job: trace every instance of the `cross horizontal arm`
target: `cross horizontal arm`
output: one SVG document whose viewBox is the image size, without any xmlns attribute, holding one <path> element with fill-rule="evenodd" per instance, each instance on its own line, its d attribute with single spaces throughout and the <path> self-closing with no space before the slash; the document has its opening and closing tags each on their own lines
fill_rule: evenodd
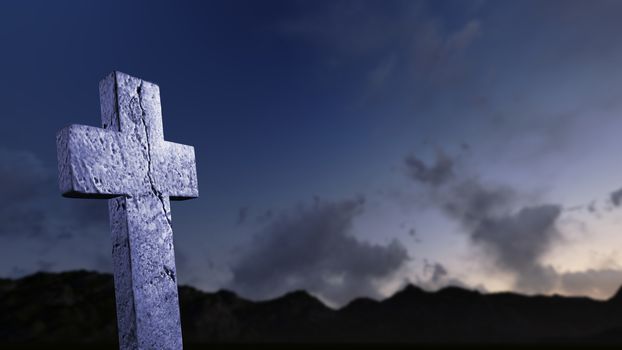
<svg viewBox="0 0 622 350">
<path fill-rule="evenodd" d="M 59 170 L 59 184 L 61 192 L 64 197 L 88 198 L 110 198 L 127 194 L 127 188 L 134 188 L 138 183 L 143 181 L 142 176 L 136 176 L 136 166 L 132 164 L 134 159 L 141 159 L 128 153 L 135 148 L 127 145 L 128 140 L 119 133 L 114 131 L 82 125 L 71 125 L 61 130 L 57 135 L 57 146 Z"/>
<path fill-rule="evenodd" d="M 182 200 L 195 198 L 199 197 L 194 147 L 182 144 L 166 141 L 162 143 L 163 150 L 157 153 L 155 167 L 162 170 L 156 172 L 158 185 L 159 183 L 164 194 L 168 195 L 171 200 Z"/>
</svg>

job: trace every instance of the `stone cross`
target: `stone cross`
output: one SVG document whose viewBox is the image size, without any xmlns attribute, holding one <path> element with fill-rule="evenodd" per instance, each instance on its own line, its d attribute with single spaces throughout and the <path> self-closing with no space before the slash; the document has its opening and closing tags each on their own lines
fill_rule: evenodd
<svg viewBox="0 0 622 350">
<path fill-rule="evenodd" d="M 169 199 L 178 200 L 198 197 L 198 191 L 194 147 L 170 142 L 164 140 L 158 85 L 118 72 L 113 72 L 101 81 L 99 87 L 103 128 L 78 125 L 67 126 L 57 134 L 57 143 L 60 189 L 64 197 L 108 199 L 112 241 L 112 250 L 119 340 L 121 349 L 154 349 L 182 350 L 182 341 Z"/>
</svg>

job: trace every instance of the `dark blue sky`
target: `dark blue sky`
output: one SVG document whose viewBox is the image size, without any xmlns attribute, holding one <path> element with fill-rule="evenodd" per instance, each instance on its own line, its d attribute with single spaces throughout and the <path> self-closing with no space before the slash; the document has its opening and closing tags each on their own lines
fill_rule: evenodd
<svg viewBox="0 0 622 350">
<path fill-rule="evenodd" d="M 622 6 L 616 1 L 339 1 L 68 2 L 17 2 L 0 4 L 0 83 L 0 176 L 5 200 L 0 215 L 6 224 L 0 231 L 0 276 L 19 276 L 42 269 L 55 271 L 80 268 L 110 270 L 106 201 L 67 200 L 57 194 L 55 132 L 67 124 L 99 125 L 98 81 L 116 69 L 160 84 L 166 140 L 195 145 L 201 198 L 172 204 L 180 282 L 211 290 L 227 287 L 254 298 L 272 297 L 292 288 L 304 288 L 337 305 L 356 295 L 383 296 L 409 281 L 433 288 L 452 283 L 490 290 L 510 289 L 530 293 L 568 293 L 607 297 L 622 281 L 619 228 L 622 223 L 615 191 L 621 186 L 619 158 L 622 102 L 622 44 L 618 43 Z"/>
</svg>

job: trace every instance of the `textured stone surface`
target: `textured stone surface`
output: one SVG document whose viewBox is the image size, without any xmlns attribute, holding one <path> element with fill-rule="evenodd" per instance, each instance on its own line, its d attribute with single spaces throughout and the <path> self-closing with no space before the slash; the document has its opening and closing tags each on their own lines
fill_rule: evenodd
<svg viewBox="0 0 622 350">
<path fill-rule="evenodd" d="M 194 151 L 193 147 L 164 141 L 159 91 L 159 86 L 119 72 L 114 72 L 100 82 L 100 96 L 103 129 L 80 125 L 72 125 L 61 130 L 57 135 L 60 190 L 65 197 L 98 198 L 109 198 L 109 205 L 119 338 L 121 349 L 182 349 L 181 331 L 169 199 L 176 200 L 198 197 L 198 191 Z"/>
</svg>

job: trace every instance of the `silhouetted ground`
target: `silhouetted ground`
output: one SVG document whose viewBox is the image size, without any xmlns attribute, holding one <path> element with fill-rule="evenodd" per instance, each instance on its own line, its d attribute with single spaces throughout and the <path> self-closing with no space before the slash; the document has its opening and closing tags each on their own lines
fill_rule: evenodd
<svg viewBox="0 0 622 350">
<path fill-rule="evenodd" d="M 331 309 L 304 291 L 293 292 L 273 300 L 258 302 L 248 301 L 229 291 L 205 293 L 183 285 L 180 289 L 180 302 L 185 349 L 201 349 L 268 348 L 272 349 L 333 348 L 395 348 L 412 349 L 435 348 L 501 348 L 524 348 L 613 347 L 622 348 L 622 294 L 618 294 L 608 301 L 598 301 L 587 298 L 524 296 L 511 293 L 486 294 L 452 287 L 431 294 L 411 285 L 384 301 L 358 298 L 339 310 Z M 40 273 L 17 280 L 0 280 L 0 349 L 116 349 L 116 324 L 112 277 L 106 274 L 78 271 L 54 274 Z M 78 345 L 65 344 L 70 340 Z M 12 343 L 31 345 L 10 345 Z"/>
</svg>

